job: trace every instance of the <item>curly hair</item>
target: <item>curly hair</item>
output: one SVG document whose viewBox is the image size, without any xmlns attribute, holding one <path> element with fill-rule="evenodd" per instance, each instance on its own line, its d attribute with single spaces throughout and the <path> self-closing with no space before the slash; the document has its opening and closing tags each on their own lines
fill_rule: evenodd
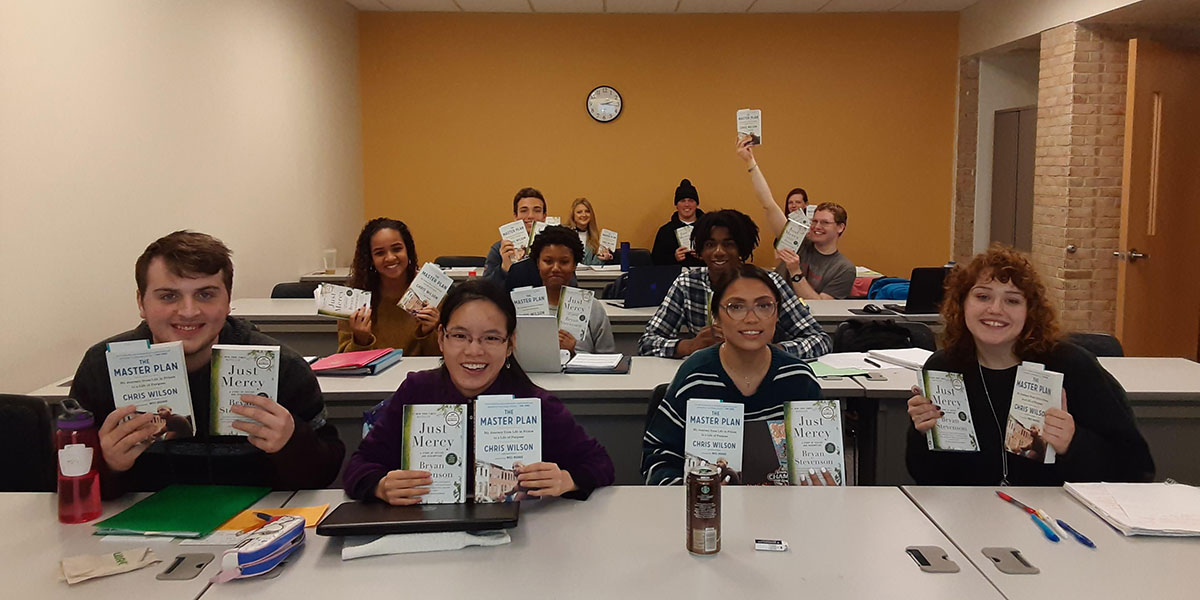
<svg viewBox="0 0 1200 600">
<path fill-rule="evenodd" d="M 577 265 L 583 262 L 584 250 L 578 236 L 573 230 L 563 226 L 547 226 L 533 241 L 530 251 L 530 256 L 534 261 L 538 261 L 544 248 L 551 245 L 558 245 L 563 246 L 570 250 Z"/>
<path fill-rule="evenodd" d="M 719 227 L 725 228 L 738 248 L 738 254 L 743 263 L 751 260 L 759 240 L 758 226 L 745 214 L 733 209 L 723 209 L 717 211 L 706 213 L 695 223 L 692 235 L 693 244 L 698 254 L 712 236 L 713 229 Z"/>
<path fill-rule="evenodd" d="M 975 356 L 974 338 L 966 327 L 964 305 L 970 291 L 981 278 L 1006 283 L 1010 282 L 1023 293 L 1027 306 L 1025 323 L 1014 345 L 1013 353 L 1020 359 L 1035 359 L 1048 353 L 1058 340 L 1060 333 L 1055 312 L 1048 299 L 1046 289 L 1033 266 L 1026 257 L 1011 247 L 1001 244 L 995 244 L 985 252 L 978 255 L 966 266 L 958 266 L 948 275 L 941 312 L 945 322 L 943 345 L 951 354 L 959 356 Z"/>
<path fill-rule="evenodd" d="M 368 221 L 357 238 L 354 255 L 347 286 L 372 292 L 372 309 L 377 308 L 380 295 L 380 273 L 375 269 L 371 249 L 371 238 L 382 229 L 392 229 L 399 232 L 405 246 L 408 262 L 405 272 L 409 283 L 416 277 L 418 258 L 412 235 L 406 224 L 400 221 L 384 217 L 380 217 Z"/>
</svg>

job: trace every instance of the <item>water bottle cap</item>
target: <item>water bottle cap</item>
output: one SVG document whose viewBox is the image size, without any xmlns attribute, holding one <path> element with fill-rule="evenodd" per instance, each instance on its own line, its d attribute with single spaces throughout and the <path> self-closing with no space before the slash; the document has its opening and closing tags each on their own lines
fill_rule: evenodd
<svg viewBox="0 0 1200 600">
<path fill-rule="evenodd" d="M 75 430 L 89 428 L 94 426 L 94 417 L 92 413 L 81 406 L 75 399 L 67 398 L 62 401 L 60 406 L 62 410 L 61 414 L 57 417 L 57 427 L 60 429 Z"/>
</svg>

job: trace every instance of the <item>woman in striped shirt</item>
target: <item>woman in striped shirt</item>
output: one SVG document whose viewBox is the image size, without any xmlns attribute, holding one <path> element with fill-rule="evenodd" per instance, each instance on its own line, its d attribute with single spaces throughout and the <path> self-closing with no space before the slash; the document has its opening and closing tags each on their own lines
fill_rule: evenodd
<svg viewBox="0 0 1200 600">
<path fill-rule="evenodd" d="M 744 422 L 783 419 L 785 401 L 822 399 L 820 387 L 809 366 L 802 360 L 770 343 L 775 329 L 782 294 L 765 271 L 751 264 L 742 264 L 714 280 L 711 308 L 714 324 L 720 327 L 724 343 L 695 352 L 681 365 L 665 397 L 651 417 L 644 434 L 642 472 L 648 485 L 680 484 L 684 479 L 684 450 L 686 411 L 688 399 L 713 399 L 744 404 Z M 833 476 L 828 473 L 809 473 L 808 483 L 833 485 Z"/>
</svg>

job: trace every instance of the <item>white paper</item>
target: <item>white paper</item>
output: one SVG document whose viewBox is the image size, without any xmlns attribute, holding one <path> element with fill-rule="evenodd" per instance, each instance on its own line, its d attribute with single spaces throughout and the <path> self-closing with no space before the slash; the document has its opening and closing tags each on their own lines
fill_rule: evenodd
<svg viewBox="0 0 1200 600">
<path fill-rule="evenodd" d="M 506 224 L 500 227 L 499 230 L 502 240 L 508 240 L 512 243 L 516 252 L 513 262 L 518 262 L 529 257 L 530 234 L 526 229 L 523 221 L 518 220 Z"/>
<path fill-rule="evenodd" d="M 1065 483 L 1064 489 L 1125 535 L 1196 536 L 1200 534 L 1200 488 L 1179 484 L 1155 483 Z"/>
<path fill-rule="evenodd" d="M 438 306 L 446 296 L 450 287 L 453 283 L 453 279 L 442 271 L 436 264 L 427 262 L 421 268 L 398 303 L 400 307 L 410 313 L 415 313 L 426 306 Z"/>
<path fill-rule="evenodd" d="M 610 354 L 577 353 L 576 356 L 567 363 L 568 368 L 608 369 L 612 369 L 616 368 L 624 357 L 622 353 Z"/>
<path fill-rule="evenodd" d="M 692 399 L 687 402 L 684 451 L 685 455 L 684 465 L 685 473 L 699 466 L 710 466 L 718 469 L 727 468 L 737 474 L 739 481 L 742 468 L 742 453 L 744 405 L 740 403 L 706 399 Z"/>
<path fill-rule="evenodd" d="M 527 498 L 527 490 L 517 485 L 517 468 L 541 462 L 542 431 L 541 426 L 541 401 L 537 398 L 515 398 L 511 396 L 482 395 L 477 398 L 475 405 L 475 503 L 486 503 L 520 501 Z"/>
<path fill-rule="evenodd" d="M 348 319 L 357 309 L 371 305 L 371 292 L 330 283 L 321 283 L 316 290 L 316 309 L 318 314 L 344 319 Z"/>
<path fill-rule="evenodd" d="M 553 216 L 546 216 L 544 221 L 547 226 L 557 226 L 561 225 L 561 218 Z"/>
</svg>

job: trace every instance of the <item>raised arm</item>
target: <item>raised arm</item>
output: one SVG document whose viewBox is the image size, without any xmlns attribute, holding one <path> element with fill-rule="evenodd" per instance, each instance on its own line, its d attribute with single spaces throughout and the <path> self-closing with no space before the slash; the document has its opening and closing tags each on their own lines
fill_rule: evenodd
<svg viewBox="0 0 1200 600">
<path fill-rule="evenodd" d="M 786 224 L 787 218 L 783 211 L 775 200 L 760 167 L 758 166 L 750 144 L 751 136 L 743 136 L 738 139 L 735 152 L 744 161 L 749 172 L 756 196 L 764 212 L 765 219 L 774 237 L 780 236 Z"/>
</svg>

